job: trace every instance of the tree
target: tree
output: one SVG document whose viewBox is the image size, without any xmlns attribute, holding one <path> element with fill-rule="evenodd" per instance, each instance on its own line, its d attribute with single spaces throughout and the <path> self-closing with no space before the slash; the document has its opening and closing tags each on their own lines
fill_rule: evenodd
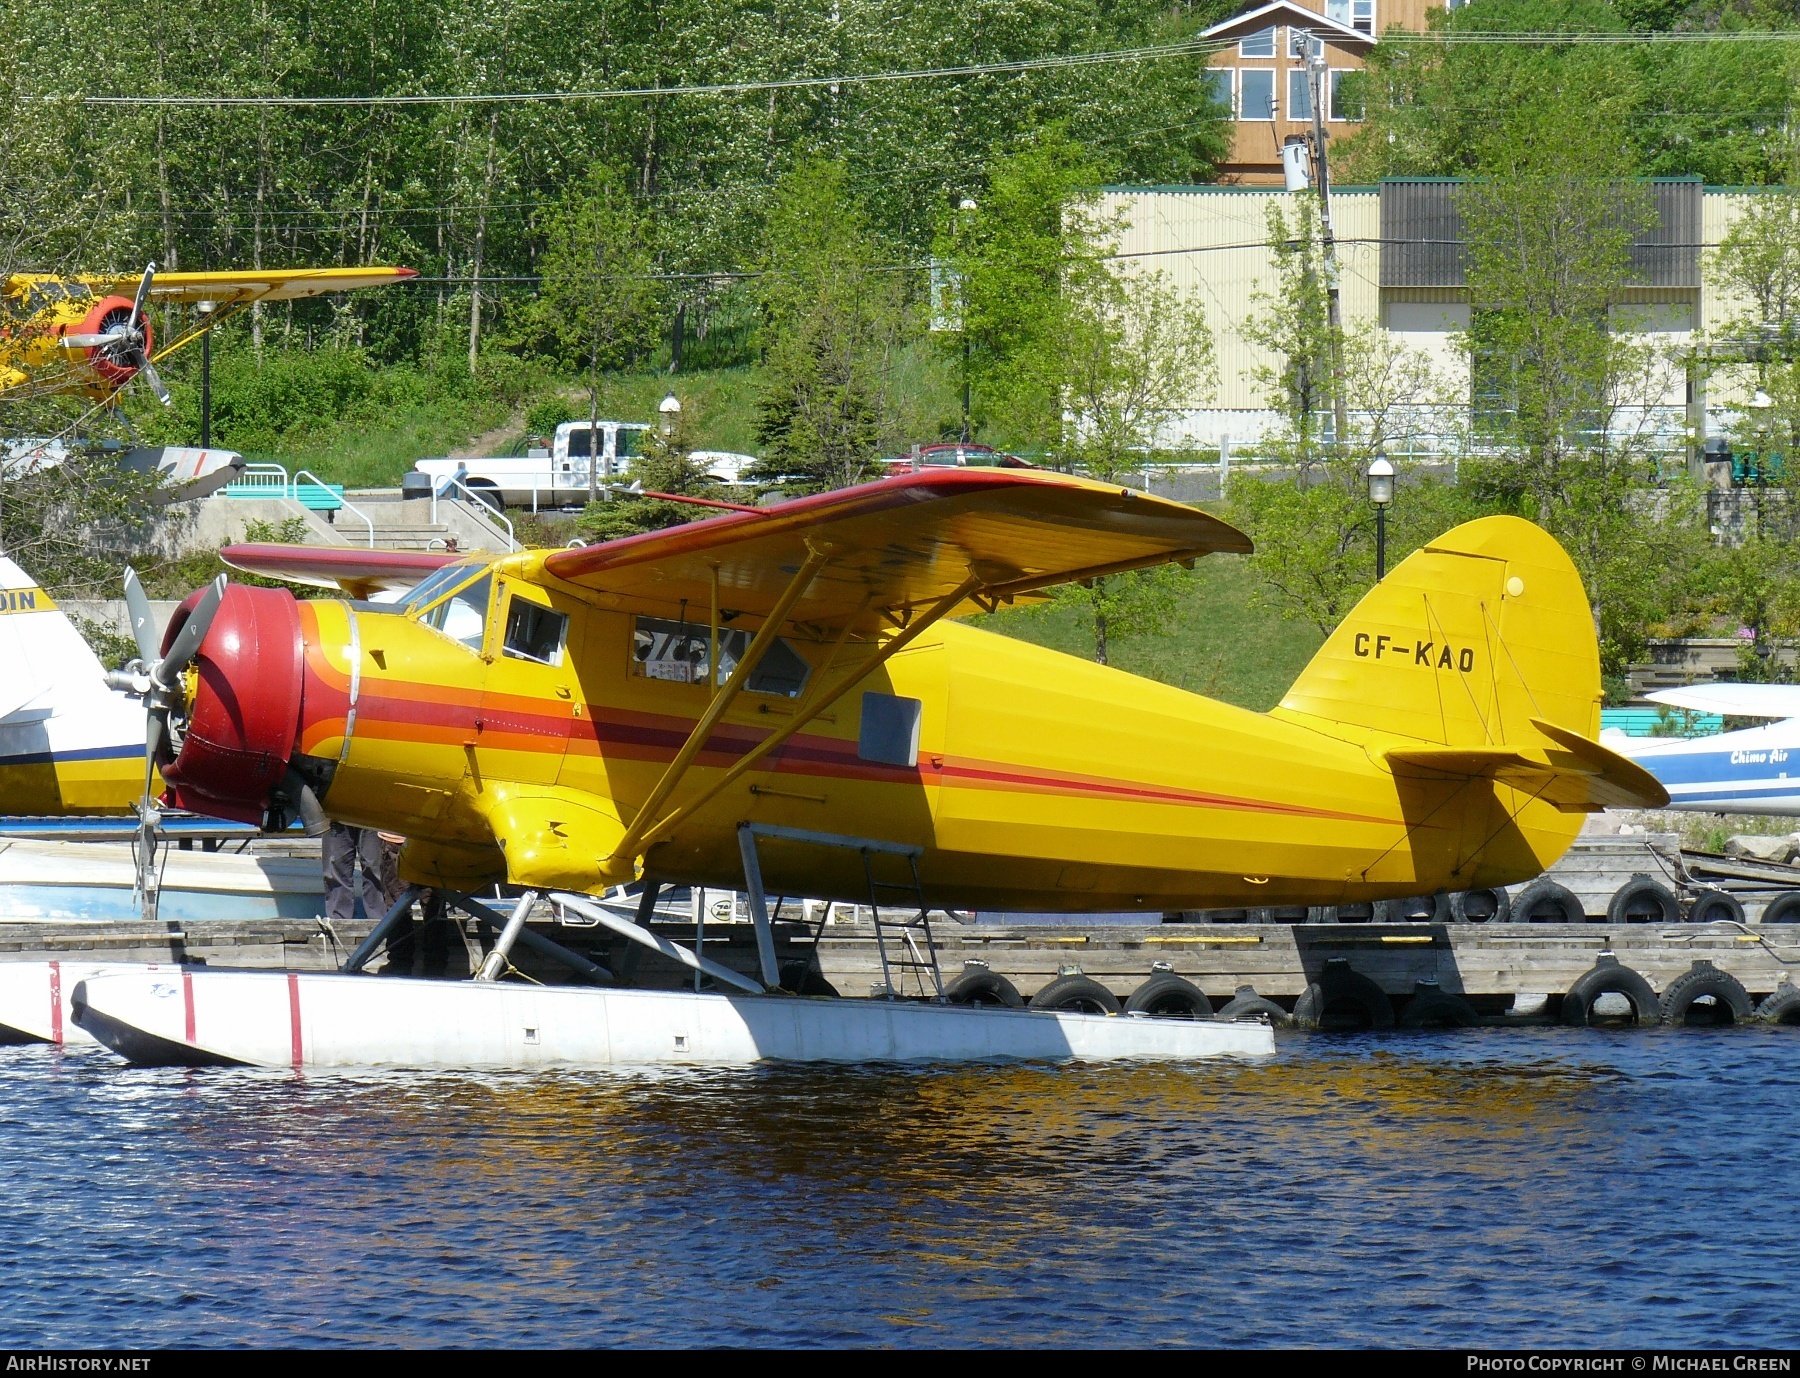
<svg viewBox="0 0 1800 1378">
<path fill-rule="evenodd" d="M 815 160 L 799 167 L 782 182 L 767 226 L 768 245 L 761 278 L 765 336 L 765 381 L 757 401 L 759 438 L 764 452 L 750 476 L 796 495 L 854 484 L 879 473 L 882 453 L 903 440 L 902 399 L 897 385 L 900 356 L 917 333 L 917 316 L 909 301 L 906 276 L 895 270 L 897 255 L 874 237 L 849 193 L 843 165 Z"/>
<path fill-rule="evenodd" d="M 1616 678 L 1640 648 L 1655 611 L 1668 608 L 1691 546 L 1691 498 L 1684 481 L 1661 476 L 1657 406 L 1680 387 L 1679 365 L 1653 348 L 1621 298 L 1630 276 L 1630 245 L 1653 217 L 1647 187 L 1616 178 L 1612 135 L 1566 92 L 1553 92 L 1497 121 L 1482 145 L 1483 174 L 1465 183 L 1458 199 L 1465 232 L 1472 324 L 1463 342 L 1470 361 L 1474 427 L 1467 443 L 1480 457 L 1464 466 L 1465 479 L 1486 499 L 1537 521 L 1562 542 L 1585 579 L 1606 674 Z"/>
<path fill-rule="evenodd" d="M 653 347 L 657 326 L 648 218 L 636 205 L 618 169 L 598 164 L 590 168 L 584 182 L 565 197 L 551 223 L 542 268 L 541 320 L 554 341 L 585 364 L 590 405 L 589 500 L 599 499 L 599 406 L 602 372 L 622 367 Z"/>
<path fill-rule="evenodd" d="M 962 328 L 952 347 L 968 349 L 967 366 L 977 435 L 1027 452 L 1048 452 L 1062 443 L 1070 313 L 1076 294 L 1106 273 L 1107 230 L 1092 212 L 1103 169 L 1062 127 L 1053 125 L 1018 138 L 1014 149 L 993 163 L 989 182 L 973 211 L 955 211 L 940 226 L 936 251 L 941 261 L 952 266 L 961 285 Z"/>
<path fill-rule="evenodd" d="M 1272 477 L 1236 476 L 1228 496 L 1230 516 L 1256 541 L 1250 564 L 1263 580 L 1258 600 L 1287 617 L 1303 620 L 1327 635 L 1374 583 L 1375 513 L 1367 497 L 1366 470 L 1376 457 L 1416 448 L 1420 434 L 1440 429 L 1444 386 L 1424 356 L 1385 331 L 1364 326 L 1332 333 L 1328 313 L 1317 198 L 1306 197 L 1289 213 L 1273 207 L 1267 223 L 1277 277 L 1271 289 L 1257 292 L 1257 311 L 1245 327 L 1246 336 L 1270 356 L 1254 375 L 1283 424 L 1258 445 Z M 1391 564 L 1469 514 L 1467 496 L 1402 464 L 1403 489 L 1390 514 L 1387 545 Z M 1341 361 L 1348 430 L 1336 435 L 1330 362 L 1334 348 Z"/>
<path fill-rule="evenodd" d="M 584 534 L 598 540 L 609 540 L 682 524 L 716 513 L 699 504 L 672 502 L 646 495 L 659 493 L 717 500 L 723 496 L 723 486 L 713 479 L 705 465 L 693 458 L 695 412 L 691 403 L 675 414 L 666 432 L 660 429 L 647 432 L 634 463 L 633 491 L 618 494 L 615 501 L 589 503 L 576 524 Z"/>
</svg>

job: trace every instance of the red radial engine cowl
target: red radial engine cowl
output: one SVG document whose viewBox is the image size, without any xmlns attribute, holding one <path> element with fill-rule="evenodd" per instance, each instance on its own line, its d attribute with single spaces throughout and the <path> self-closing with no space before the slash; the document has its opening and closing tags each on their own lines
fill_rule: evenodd
<svg viewBox="0 0 1800 1378">
<path fill-rule="evenodd" d="M 197 656 L 198 681 L 179 755 L 162 769 L 170 806 L 260 825 L 294 752 L 301 711 L 304 646 L 297 602 L 288 590 L 229 585 Z M 162 646 L 167 650 L 204 591 L 188 595 L 172 619 Z"/>
<path fill-rule="evenodd" d="M 106 296 L 96 302 L 74 333 L 98 334 L 128 324 L 133 316 L 134 304 L 131 299 L 118 296 Z M 138 371 L 137 365 L 117 362 L 118 346 L 88 346 L 85 351 L 89 366 L 99 377 L 116 387 L 130 381 Z M 150 323 L 147 317 L 143 323 L 144 338 L 143 353 L 146 358 L 153 354 L 154 346 Z"/>
</svg>

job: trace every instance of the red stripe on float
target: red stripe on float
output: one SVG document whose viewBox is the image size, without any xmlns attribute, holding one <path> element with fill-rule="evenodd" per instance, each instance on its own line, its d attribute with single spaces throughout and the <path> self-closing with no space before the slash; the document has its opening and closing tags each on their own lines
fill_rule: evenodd
<svg viewBox="0 0 1800 1378">
<path fill-rule="evenodd" d="M 184 1038 L 190 1044 L 194 1044 L 196 1037 L 195 1009 L 191 973 L 184 970 L 182 976 L 185 1022 Z"/>
<path fill-rule="evenodd" d="M 52 1042 L 59 1045 L 64 1043 L 62 1012 L 60 961 L 52 959 L 49 963 L 50 979 L 50 1007 Z"/>
<path fill-rule="evenodd" d="M 299 990 L 297 973 L 289 972 L 287 978 L 290 1012 L 291 1052 L 291 1064 L 296 1069 L 302 1066 L 303 1058 L 303 1048 Z"/>
</svg>

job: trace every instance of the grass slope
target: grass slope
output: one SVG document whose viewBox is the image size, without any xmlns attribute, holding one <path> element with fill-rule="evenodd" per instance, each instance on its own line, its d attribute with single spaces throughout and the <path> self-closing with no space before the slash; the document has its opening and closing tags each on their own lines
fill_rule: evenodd
<svg viewBox="0 0 1800 1378">
<path fill-rule="evenodd" d="M 1239 556 L 1215 555 L 1198 563 L 1175 619 L 1163 634 L 1111 638 L 1109 662 L 1117 668 L 1258 712 L 1274 706 L 1323 641 L 1313 628 L 1256 608 L 1251 600 L 1257 578 Z M 971 624 L 1087 659 L 1093 656 L 1092 628 L 1072 610 L 1047 608 L 1015 610 L 969 620 Z"/>
</svg>

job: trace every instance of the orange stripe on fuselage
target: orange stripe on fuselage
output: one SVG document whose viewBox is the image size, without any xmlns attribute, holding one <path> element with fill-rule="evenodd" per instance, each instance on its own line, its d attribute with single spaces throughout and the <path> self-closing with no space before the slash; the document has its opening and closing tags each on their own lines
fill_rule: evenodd
<svg viewBox="0 0 1800 1378">
<path fill-rule="evenodd" d="M 460 746 L 474 739 L 489 749 L 616 758 L 664 765 L 675 757 L 696 720 L 623 710 L 570 720 L 565 710 L 534 712 L 545 700 L 516 695 L 483 697 L 456 687 L 406 683 L 407 698 L 388 692 L 397 682 L 364 678 L 357 708 L 356 736 L 394 742 Z M 1391 825 L 1397 820 L 1328 809 L 969 758 L 931 756 L 912 769 L 869 763 L 857 757 L 855 743 L 801 733 L 771 756 L 763 768 L 775 774 L 1071 796 Z M 763 740 L 771 730 L 729 723 L 716 729 L 695 763 L 701 767 L 727 768 Z M 320 738 L 342 732 L 342 717 L 314 723 L 308 711 L 308 736 Z M 490 720 L 509 717 L 520 726 L 511 731 Z"/>
</svg>

